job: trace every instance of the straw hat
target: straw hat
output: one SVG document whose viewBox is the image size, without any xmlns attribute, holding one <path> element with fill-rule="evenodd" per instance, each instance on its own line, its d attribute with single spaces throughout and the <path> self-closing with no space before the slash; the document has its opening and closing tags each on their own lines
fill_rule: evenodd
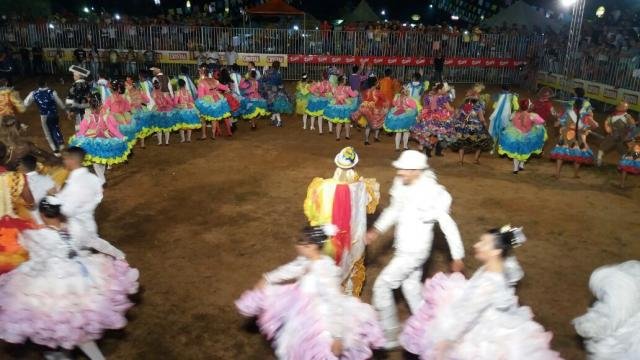
<svg viewBox="0 0 640 360">
<path fill-rule="evenodd" d="M 392 166 L 400 170 L 425 170 L 429 168 L 427 156 L 421 152 L 414 150 L 407 150 L 402 153 L 398 159 L 392 163 Z"/>
<path fill-rule="evenodd" d="M 359 161 L 359 158 L 353 147 L 345 147 L 335 156 L 334 162 L 336 166 L 342 169 L 351 169 L 356 166 Z"/>
</svg>

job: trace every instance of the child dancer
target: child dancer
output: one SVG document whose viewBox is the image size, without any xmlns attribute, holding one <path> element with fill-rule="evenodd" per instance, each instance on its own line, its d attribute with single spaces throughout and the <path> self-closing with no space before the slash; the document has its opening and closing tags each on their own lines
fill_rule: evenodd
<svg viewBox="0 0 640 360">
<path fill-rule="evenodd" d="M 445 84 L 439 83 L 434 88 L 424 99 L 424 106 L 420 114 L 418 123 L 411 128 L 412 137 L 416 139 L 420 144 L 420 151 L 424 150 L 429 157 L 434 148 L 436 156 L 442 156 L 442 150 L 446 145 L 454 140 L 455 134 L 454 125 L 452 119 L 454 111 L 450 104 L 450 99 L 449 90 Z"/>
<path fill-rule="evenodd" d="M 327 74 L 323 74 L 323 80 L 310 85 L 310 96 L 306 110 L 306 114 L 311 117 L 311 129 L 315 128 L 314 127 L 316 117 L 320 135 L 323 135 L 323 122 L 322 120 L 325 109 L 329 103 L 332 92 L 332 88 L 327 79 Z M 331 134 L 333 124 L 329 121 L 329 131 Z"/>
<path fill-rule="evenodd" d="M 597 128 L 598 124 L 594 121 L 592 109 L 590 102 L 584 98 L 585 93 L 583 88 L 575 88 L 575 99 L 567 104 L 567 108 L 562 116 L 558 119 L 557 126 L 561 127 L 558 143 L 550 153 L 550 158 L 556 161 L 556 168 L 555 177 L 559 178 L 562 166 L 565 161 L 574 162 L 574 178 L 579 178 L 578 172 L 581 164 L 590 165 L 594 163 L 594 155 L 587 142 L 587 137 L 593 128 Z"/>
<path fill-rule="evenodd" d="M 138 136 L 139 127 L 132 118 L 131 109 L 131 104 L 125 95 L 126 89 L 125 84 L 119 80 L 115 80 L 110 83 L 111 94 L 104 102 L 102 109 L 105 114 L 113 116 L 117 122 L 121 133 L 125 136 L 127 142 L 129 142 L 131 147 L 133 147 Z"/>
<path fill-rule="evenodd" d="M 498 151 L 499 155 L 505 155 L 513 160 L 513 174 L 518 174 L 518 172 L 524 170 L 524 165 L 531 155 L 536 154 L 541 154 L 547 137 L 547 133 L 544 124 L 544 119 L 532 111 L 532 102 L 526 98 L 519 101 L 519 110 L 513 115 L 511 120 L 505 128 L 499 138 Z"/>
<path fill-rule="evenodd" d="M 425 281 L 423 305 L 420 310 L 408 319 L 399 341 L 407 351 L 420 355 L 420 359 L 493 359 L 514 360 L 525 359 L 548 360 L 560 360 L 560 356 L 550 349 L 551 333 L 545 332 L 544 328 L 534 320 L 530 309 L 519 305 L 513 288 L 524 275 L 511 251 L 524 243 L 526 239 L 521 229 L 507 226 L 500 229 L 493 229 L 483 234 L 474 246 L 475 256 L 483 265 L 467 281 L 461 273 L 448 274 L 440 273 Z"/>
<path fill-rule="evenodd" d="M 222 91 L 222 95 L 224 96 L 228 103 L 230 108 L 232 117 L 229 121 L 231 122 L 231 129 L 233 133 L 235 127 L 236 117 L 241 116 L 241 99 L 239 87 L 239 83 L 236 83 L 236 81 L 242 81 L 237 73 L 236 80 L 233 80 L 230 72 L 225 67 L 220 71 L 219 82 L 230 90 L 226 91 Z"/>
<path fill-rule="evenodd" d="M 131 116 L 137 128 L 136 132 L 142 148 L 145 149 L 145 138 L 153 132 L 153 113 L 149 109 L 154 107 L 154 104 L 151 99 L 149 94 L 141 87 L 141 83 L 136 84 L 132 77 L 127 77 L 125 84 L 125 97 L 128 101 L 130 105 Z M 140 76 L 141 81 L 145 81 L 143 76 Z"/>
<path fill-rule="evenodd" d="M 121 163 L 126 161 L 132 145 L 120 131 L 118 123 L 113 114 L 103 111 L 100 101 L 101 96 L 95 92 L 91 97 L 89 103 L 90 107 L 85 111 L 85 115 L 79 125 L 79 129 L 75 136 L 70 139 L 69 145 L 80 147 L 86 152 L 86 161 L 93 164 L 94 171 L 104 184 L 106 181 L 105 174 L 107 166 Z"/>
<path fill-rule="evenodd" d="M 282 77 L 280 70 L 280 61 L 274 61 L 271 67 L 265 74 L 261 81 L 265 83 L 267 90 L 268 109 L 272 114 L 271 121 L 278 127 L 282 126 L 281 114 L 291 114 L 293 111 L 292 105 L 284 88 Z"/>
<path fill-rule="evenodd" d="M 200 128 L 202 126 L 191 92 L 187 87 L 187 83 L 182 78 L 178 80 L 178 88 L 174 99 L 176 111 L 179 118 L 177 126 L 180 130 L 181 143 L 187 142 L 191 142 L 192 130 Z M 186 139 L 185 136 L 185 131 L 186 133 Z"/>
<path fill-rule="evenodd" d="M 354 111 L 354 105 L 357 101 L 357 93 L 351 89 L 350 85 L 347 85 L 344 76 L 340 75 L 337 80 L 338 85 L 334 87 L 332 99 L 326 107 L 323 113 L 323 117 L 330 123 L 336 124 L 336 141 L 340 140 L 343 125 L 345 128 L 345 139 L 350 140 L 351 115 Z"/>
<path fill-rule="evenodd" d="M 23 343 L 28 341 L 54 349 L 60 348 L 68 350 L 78 347 L 92 360 L 101 360 L 105 358 L 95 343 L 106 329 L 123 329 L 127 325 L 126 312 L 133 304 L 128 297 L 137 292 L 139 272 L 126 263 L 124 254 L 104 240 L 84 234 L 71 234 L 64 222 L 59 199 L 47 196 L 39 203 L 39 210 L 45 226 L 37 230 L 24 230 L 20 241 L 29 252 L 29 260 L 13 271 L 3 276 L 0 286 L 0 338 L 11 343 Z M 49 353 L 47 358 L 63 354 Z"/>
<path fill-rule="evenodd" d="M 389 109 L 390 104 L 386 102 L 385 98 L 378 87 L 376 76 L 370 76 L 365 83 L 366 90 L 363 91 L 363 100 L 357 111 L 352 114 L 352 121 L 358 123 L 360 118 L 365 118 L 366 122 L 364 141 L 364 145 L 370 145 L 369 138 L 372 129 L 374 132 L 374 142 L 380 142 L 380 130 L 383 126 L 385 117 Z"/>
<path fill-rule="evenodd" d="M 198 84 L 198 96 L 195 104 L 200 114 L 202 125 L 202 134 L 199 140 L 206 140 L 206 136 L 207 122 L 212 122 L 212 139 L 215 140 L 216 132 L 220 132 L 219 127 L 219 121 L 224 119 L 229 128 L 227 129 L 230 135 L 230 125 L 227 120 L 231 117 L 231 110 L 227 101 L 218 90 L 224 91 L 229 89 L 221 84 L 217 80 L 210 77 L 206 64 L 202 64 L 199 69 L 200 77 Z"/>
<path fill-rule="evenodd" d="M 301 79 L 296 86 L 296 115 L 302 115 L 303 130 L 307 130 L 307 123 L 308 115 L 306 112 L 310 95 L 310 88 L 311 82 L 310 82 L 306 73 L 303 73 Z M 313 120 L 310 127 L 311 130 L 315 130 Z"/>
<path fill-rule="evenodd" d="M 242 117 L 251 121 L 251 130 L 256 130 L 257 128 L 255 120 L 256 118 L 269 115 L 270 113 L 267 109 L 267 101 L 262 97 L 258 91 L 259 84 L 256 78 L 258 74 L 254 71 L 251 71 L 248 78 L 242 82 L 240 87 L 243 94 L 243 103 Z"/>
<path fill-rule="evenodd" d="M 163 146 L 163 132 L 164 134 L 164 145 L 169 146 L 170 132 L 176 129 L 176 125 L 179 119 L 174 111 L 175 105 L 174 99 L 170 93 L 161 90 L 161 85 L 158 80 L 154 79 L 153 84 L 154 89 L 152 93 L 152 98 L 155 104 L 154 125 L 158 142 L 158 146 Z"/>
<path fill-rule="evenodd" d="M 333 259 L 322 254 L 322 248 L 329 238 L 337 233 L 335 226 L 322 227 L 306 227 L 296 245 L 296 249 L 299 255 L 296 260 L 264 275 L 253 290 L 245 292 L 240 299 L 236 301 L 236 306 L 242 315 L 250 317 L 257 316 L 259 326 L 265 337 L 273 340 L 276 356 L 281 359 L 330 359 L 345 358 L 357 360 L 369 359 L 372 355 L 371 348 L 381 347 L 384 342 L 382 331 L 377 323 L 375 313 L 370 305 L 360 302 L 357 298 L 343 294 L 340 285 L 341 274 Z"/>
<path fill-rule="evenodd" d="M 407 90 L 403 89 L 400 94 L 397 95 L 393 101 L 393 105 L 387 114 L 384 123 L 384 130 L 391 133 L 395 133 L 395 147 L 396 151 L 400 151 L 400 144 L 402 140 L 403 150 L 408 150 L 408 143 L 410 134 L 410 130 L 416 123 L 418 114 L 417 111 L 417 104 L 415 100 L 409 96 Z"/>
</svg>

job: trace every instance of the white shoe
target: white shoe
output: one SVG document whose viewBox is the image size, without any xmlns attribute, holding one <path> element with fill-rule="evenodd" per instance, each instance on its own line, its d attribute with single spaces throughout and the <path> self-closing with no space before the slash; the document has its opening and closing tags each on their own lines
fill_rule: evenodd
<svg viewBox="0 0 640 360">
<path fill-rule="evenodd" d="M 384 347 L 384 349 L 389 351 L 394 350 L 400 347 L 400 344 L 398 340 L 386 340 Z"/>
</svg>

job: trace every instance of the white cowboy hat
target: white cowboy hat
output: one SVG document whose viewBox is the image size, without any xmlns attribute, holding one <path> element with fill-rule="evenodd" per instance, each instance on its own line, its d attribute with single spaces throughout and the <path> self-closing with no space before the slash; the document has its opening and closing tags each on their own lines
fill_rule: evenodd
<svg viewBox="0 0 640 360">
<path fill-rule="evenodd" d="M 346 147 L 339 152 L 336 156 L 334 160 L 336 166 L 342 169 L 350 169 L 356 166 L 359 161 L 359 158 L 353 147 Z"/>
<path fill-rule="evenodd" d="M 398 159 L 392 163 L 392 166 L 400 170 L 425 170 L 429 168 L 427 156 L 421 152 L 413 150 L 408 150 L 403 152 Z"/>
</svg>

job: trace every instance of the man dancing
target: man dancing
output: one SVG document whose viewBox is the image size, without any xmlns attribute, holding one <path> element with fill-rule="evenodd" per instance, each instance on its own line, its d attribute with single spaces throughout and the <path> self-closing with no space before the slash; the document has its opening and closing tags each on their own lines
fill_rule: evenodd
<svg viewBox="0 0 640 360">
<path fill-rule="evenodd" d="M 429 256 L 433 240 L 433 228 L 436 222 L 446 237 L 453 260 L 450 268 L 455 272 L 463 270 L 464 247 L 456 224 L 449 214 L 452 198 L 442 185 L 438 184 L 435 174 L 430 169 L 426 155 L 414 150 L 406 150 L 393 165 L 397 170 L 397 175 L 390 190 L 391 198 L 390 206 L 383 211 L 371 230 L 366 234 L 366 243 L 370 244 L 395 224 L 395 254 L 391 261 L 379 275 L 374 284 L 373 291 L 373 304 L 378 312 L 380 321 L 385 333 L 387 350 L 398 346 L 398 337 L 399 324 L 392 290 L 400 287 L 412 313 L 416 313 L 421 304 L 422 274 L 423 265 Z"/>
<path fill-rule="evenodd" d="M 65 103 L 70 106 L 70 112 L 74 115 L 75 125 L 75 131 L 79 131 L 79 125 L 84 115 L 85 110 L 89 107 L 89 97 L 91 93 L 91 86 L 86 80 L 90 73 L 87 69 L 74 65 L 69 68 L 69 71 L 73 73 L 74 82 L 71 87 Z"/>
<path fill-rule="evenodd" d="M 31 92 L 27 97 L 24 102 L 25 107 L 28 107 L 31 103 L 35 102 L 40 110 L 41 125 L 46 139 L 51 149 L 56 156 L 60 156 L 60 151 L 64 146 L 64 140 L 59 125 L 59 119 L 57 107 L 65 109 L 65 105 L 58 96 L 56 91 L 48 87 L 44 77 L 38 80 L 38 89 Z"/>
<path fill-rule="evenodd" d="M 338 227 L 339 232 L 326 243 L 325 250 L 331 255 L 342 270 L 345 293 L 352 295 L 359 296 L 363 285 L 365 276 L 364 257 L 367 214 L 373 214 L 379 202 L 379 185 L 375 179 L 360 177 L 355 168 L 359 160 L 358 156 L 353 147 L 346 147 L 335 157 L 334 161 L 337 167 L 332 178 L 315 178 L 309 185 L 304 205 L 304 210 L 311 226 L 318 226 L 331 223 Z"/>
</svg>

